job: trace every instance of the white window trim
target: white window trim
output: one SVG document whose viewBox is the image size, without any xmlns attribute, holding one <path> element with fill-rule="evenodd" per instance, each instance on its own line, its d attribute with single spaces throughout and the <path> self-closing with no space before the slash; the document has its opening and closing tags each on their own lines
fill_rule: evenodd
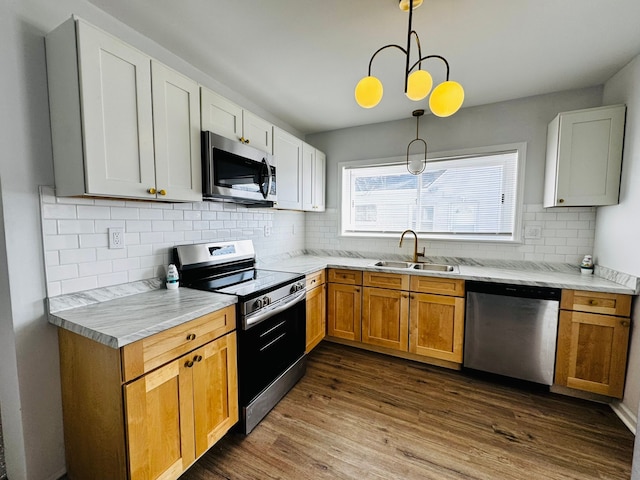
<svg viewBox="0 0 640 480">
<path fill-rule="evenodd" d="M 434 237 L 423 233 L 418 233 L 419 238 L 431 241 L 437 241 L 473 243 L 486 243 L 509 244 L 522 243 L 522 223 L 525 180 L 524 176 L 526 164 L 526 141 L 506 144 L 493 145 L 446 151 L 430 152 L 426 155 L 428 160 L 433 158 L 442 159 L 449 157 L 459 157 L 469 155 L 478 155 L 517 150 L 518 152 L 516 197 L 514 227 L 513 237 L 508 239 L 486 238 L 462 238 L 456 235 Z M 397 238 L 397 233 L 361 232 L 352 232 L 344 233 L 342 219 L 344 214 L 343 195 L 343 169 L 351 167 L 379 166 L 406 162 L 406 156 L 396 156 L 384 158 L 356 160 L 337 163 L 339 184 L 338 193 L 339 217 L 339 237 L 346 238 Z M 422 154 L 410 155 L 410 160 L 423 158 Z"/>
</svg>

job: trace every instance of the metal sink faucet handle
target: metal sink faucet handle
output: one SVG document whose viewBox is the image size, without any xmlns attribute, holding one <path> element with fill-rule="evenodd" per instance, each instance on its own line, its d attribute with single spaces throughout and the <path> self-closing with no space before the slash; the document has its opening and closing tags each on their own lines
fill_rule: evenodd
<svg viewBox="0 0 640 480">
<path fill-rule="evenodd" d="M 425 247 L 423 247 L 422 252 L 418 252 L 418 238 L 416 232 L 410 229 L 408 229 L 403 232 L 402 233 L 400 238 L 399 247 L 401 247 L 405 234 L 410 233 L 414 235 L 415 239 L 413 258 L 413 262 L 416 263 L 418 262 L 418 257 L 424 257 L 425 255 Z"/>
</svg>

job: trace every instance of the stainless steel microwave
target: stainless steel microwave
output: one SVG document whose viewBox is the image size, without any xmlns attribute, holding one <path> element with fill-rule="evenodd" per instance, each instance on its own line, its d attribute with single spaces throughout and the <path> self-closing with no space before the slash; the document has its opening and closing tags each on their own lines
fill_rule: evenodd
<svg viewBox="0 0 640 480">
<path fill-rule="evenodd" d="M 205 200 L 224 200 L 256 206 L 272 206 L 276 199 L 276 169 L 273 165 L 273 156 L 248 145 L 240 143 L 205 130 L 202 134 L 203 180 L 203 196 Z"/>
</svg>

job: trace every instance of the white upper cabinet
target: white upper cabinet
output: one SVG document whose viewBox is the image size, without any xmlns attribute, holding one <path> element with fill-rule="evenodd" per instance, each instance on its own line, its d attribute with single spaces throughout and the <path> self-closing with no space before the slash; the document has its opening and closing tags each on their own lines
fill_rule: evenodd
<svg viewBox="0 0 640 480">
<path fill-rule="evenodd" d="M 548 125 L 544 201 L 544 207 L 563 206 L 589 206 L 610 205 L 618 203 L 625 118 L 625 105 L 617 105 L 570 112 L 561 113 Z"/>
<path fill-rule="evenodd" d="M 322 152 L 305 143 L 303 145 L 303 166 L 302 170 L 303 178 L 302 186 L 303 204 L 303 211 L 309 211 L 320 212 L 325 210 L 325 199 L 326 155 Z"/>
<path fill-rule="evenodd" d="M 81 20 L 72 18 L 46 36 L 47 65 L 56 191 L 57 195 L 85 195 L 181 201 L 201 201 L 201 170 L 197 84 L 156 62 L 141 52 Z"/>
<path fill-rule="evenodd" d="M 287 132 L 277 127 L 274 127 L 274 159 L 277 165 L 276 169 L 277 187 L 277 201 L 274 206 L 283 209 L 302 210 L 302 158 L 303 142 Z"/>
<path fill-rule="evenodd" d="M 197 83 L 157 62 L 152 61 L 155 163 L 157 194 L 168 200 L 181 200 L 202 201 L 202 192 L 200 134 L 199 90 Z"/>
<path fill-rule="evenodd" d="M 273 154 L 273 128 L 272 124 L 235 104 L 224 97 L 201 86 L 201 122 L 203 131 L 210 131 L 227 138 L 247 144 L 268 153 Z"/>
</svg>

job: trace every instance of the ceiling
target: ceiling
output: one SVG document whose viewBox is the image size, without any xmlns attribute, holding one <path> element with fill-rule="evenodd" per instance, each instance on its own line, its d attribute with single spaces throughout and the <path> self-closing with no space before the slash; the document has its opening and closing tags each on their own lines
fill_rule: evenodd
<svg viewBox="0 0 640 480">
<path fill-rule="evenodd" d="M 410 117 L 415 108 L 429 109 L 427 101 L 412 102 L 403 95 L 404 56 L 397 49 L 389 49 L 376 56 L 372 73 L 383 81 L 385 94 L 380 104 L 373 109 L 364 110 L 355 103 L 353 91 L 358 80 L 367 74 L 369 58 L 381 46 L 392 43 L 405 47 L 408 16 L 397 7 L 396 0 L 90 0 L 93 4 L 150 38 L 225 85 L 305 134 Z M 491 103 L 540 94 L 602 84 L 640 52 L 640 0 L 427 0 L 414 13 L 413 29 L 419 34 L 424 54 L 440 54 L 447 58 L 451 68 L 450 79 L 460 82 L 465 88 L 465 107 Z M 445 73 L 441 63 L 428 61 L 424 66 L 432 72 L 435 84 L 443 81 Z"/>
</svg>

